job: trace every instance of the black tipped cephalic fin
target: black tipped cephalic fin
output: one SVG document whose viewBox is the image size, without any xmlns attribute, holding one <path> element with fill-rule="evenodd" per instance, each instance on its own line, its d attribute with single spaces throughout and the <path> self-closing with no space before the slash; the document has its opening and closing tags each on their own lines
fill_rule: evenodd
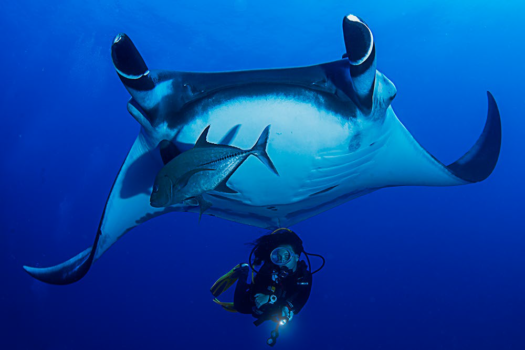
<svg viewBox="0 0 525 350">
<path fill-rule="evenodd" d="M 499 157 L 501 142 L 501 125 L 500 114 L 495 100 L 491 93 L 487 91 L 488 99 L 488 113 L 486 123 L 482 133 L 473 147 L 458 160 L 447 167 L 454 175 L 468 182 L 477 182 L 485 180 L 491 174 L 495 167 Z"/>
<path fill-rule="evenodd" d="M 370 63 L 375 59 L 374 42 L 372 32 L 364 21 L 355 15 L 348 15 L 343 20 L 343 30 L 346 50 L 346 54 L 342 56 L 348 58 L 352 66 L 360 66 L 371 58 Z"/>
<path fill-rule="evenodd" d="M 111 52 L 112 60 L 115 68 L 122 82 L 129 91 L 129 88 L 140 91 L 150 90 L 154 88 L 155 85 L 149 74 L 150 73 L 148 68 L 142 57 L 132 41 L 126 34 L 120 33 L 115 38 L 112 45 Z"/>
<path fill-rule="evenodd" d="M 375 45 L 372 33 L 369 27 L 363 20 L 356 16 L 350 14 L 343 19 L 343 30 L 346 52 L 346 54 L 342 57 L 346 57 L 350 63 L 350 73 L 354 90 L 357 96 L 357 103 L 366 113 L 371 110 L 373 102 L 374 83 L 376 74 Z"/>
<path fill-rule="evenodd" d="M 147 92 L 152 91 L 156 85 L 145 62 L 132 41 L 126 34 L 120 33 L 114 39 L 111 49 L 111 54 L 114 67 L 120 79 L 132 98 L 128 104 L 128 110 L 133 117 L 146 129 L 150 127 L 155 123 L 149 112 L 147 106 L 143 105 Z"/>
</svg>

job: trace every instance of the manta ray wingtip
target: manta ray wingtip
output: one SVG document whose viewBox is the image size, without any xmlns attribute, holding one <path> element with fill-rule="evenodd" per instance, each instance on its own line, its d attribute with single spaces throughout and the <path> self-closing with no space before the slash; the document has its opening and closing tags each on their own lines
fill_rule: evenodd
<svg viewBox="0 0 525 350">
<path fill-rule="evenodd" d="M 491 92 L 487 90 L 488 104 L 488 109 L 486 122 L 483 130 L 477 141 L 472 148 L 459 159 L 447 167 L 452 173 L 466 181 L 473 183 L 482 181 L 489 177 L 495 168 L 498 161 L 501 147 L 501 139 L 502 137 L 500 113 L 496 102 Z"/>
<path fill-rule="evenodd" d="M 487 91 L 487 96 L 489 100 L 489 103 L 491 103 L 491 102 L 495 104 L 496 103 L 495 99 L 493 95 L 490 91 Z"/>
<path fill-rule="evenodd" d="M 55 285 L 67 285 L 76 282 L 85 276 L 92 265 L 94 254 L 91 254 L 92 250 L 91 246 L 74 257 L 60 264 L 54 266 L 42 268 L 32 267 L 25 265 L 22 267 L 30 276 L 42 282 Z"/>
</svg>

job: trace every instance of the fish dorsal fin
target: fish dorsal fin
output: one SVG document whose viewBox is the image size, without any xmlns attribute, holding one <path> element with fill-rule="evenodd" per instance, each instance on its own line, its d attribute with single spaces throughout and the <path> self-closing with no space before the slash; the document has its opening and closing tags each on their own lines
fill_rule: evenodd
<svg viewBox="0 0 525 350">
<path fill-rule="evenodd" d="M 210 125 L 208 125 L 203 131 L 199 137 L 195 144 L 195 148 L 200 147 L 209 147 L 214 144 L 212 144 L 207 141 L 207 136 L 209 131 Z"/>
<path fill-rule="evenodd" d="M 228 186 L 227 187 L 226 181 L 222 181 L 217 187 L 215 187 L 214 191 L 218 191 L 218 192 L 234 194 L 239 192 L 232 189 Z"/>
</svg>

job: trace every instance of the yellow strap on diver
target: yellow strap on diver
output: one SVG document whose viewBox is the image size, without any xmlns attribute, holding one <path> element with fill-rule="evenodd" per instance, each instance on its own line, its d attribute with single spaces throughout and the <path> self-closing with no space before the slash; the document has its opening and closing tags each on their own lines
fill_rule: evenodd
<svg viewBox="0 0 525 350">
<path fill-rule="evenodd" d="M 293 231 L 287 228 L 286 228 L 282 227 L 284 228 L 279 228 L 270 233 L 270 235 L 274 234 L 281 230 L 285 230 L 291 233 L 295 233 Z"/>
</svg>

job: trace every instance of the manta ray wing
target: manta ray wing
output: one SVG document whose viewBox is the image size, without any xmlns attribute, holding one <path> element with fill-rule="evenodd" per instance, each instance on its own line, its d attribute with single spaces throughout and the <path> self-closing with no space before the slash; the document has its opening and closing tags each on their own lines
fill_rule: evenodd
<svg viewBox="0 0 525 350">
<path fill-rule="evenodd" d="M 501 124 L 499 111 L 492 94 L 488 91 L 488 111 L 484 130 L 472 148 L 457 161 L 447 166 L 438 160 L 423 148 L 413 137 L 397 118 L 391 108 L 387 113 L 383 124 L 384 132 L 384 140 L 379 140 L 381 149 L 373 158 L 374 170 L 367 173 L 374 174 L 367 185 L 371 188 L 380 188 L 394 186 L 451 186 L 468 184 L 485 180 L 493 172 L 499 156 L 501 141 Z"/>
<path fill-rule="evenodd" d="M 114 243 L 127 232 L 136 226 L 152 218 L 172 210 L 171 208 L 163 209 L 154 208 L 150 206 L 150 198 L 151 188 L 156 175 L 163 165 L 158 148 L 153 147 L 147 140 L 144 134 L 140 133 L 130 150 L 114 182 L 105 206 L 93 246 L 88 248 L 76 256 L 61 264 L 46 268 L 36 268 L 27 266 L 23 267 L 30 275 L 37 279 L 50 284 L 68 284 L 79 280 L 86 274 L 91 265 L 95 261 Z"/>
</svg>

